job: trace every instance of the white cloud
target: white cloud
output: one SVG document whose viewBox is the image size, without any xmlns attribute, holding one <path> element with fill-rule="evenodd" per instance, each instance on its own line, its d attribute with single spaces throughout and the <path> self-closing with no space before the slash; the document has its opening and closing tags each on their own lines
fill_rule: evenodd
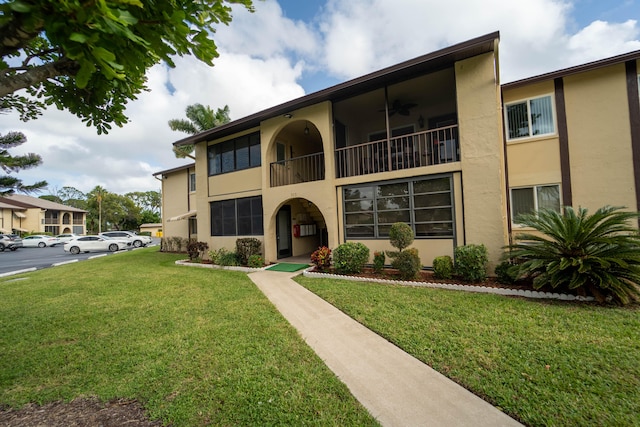
<svg viewBox="0 0 640 427">
<path fill-rule="evenodd" d="M 617 24 L 597 20 L 570 37 L 566 46 L 571 53 L 572 62 L 577 63 L 595 60 L 634 50 L 640 49 L 640 41 L 638 37 L 640 33 L 636 20 L 627 20 L 626 22 Z"/>
<path fill-rule="evenodd" d="M 287 18 L 276 0 L 255 1 L 256 12 L 252 14 L 234 6 L 234 18 L 230 26 L 221 26 L 214 37 L 221 53 L 213 69 L 190 57 L 177 58 L 174 70 L 160 64 L 148 72 L 150 92 L 141 94 L 138 100 L 130 103 L 126 112 L 132 121 L 121 129 L 116 127 L 107 135 L 98 136 L 93 128 L 87 128 L 74 115 L 51 109 L 40 119 L 23 123 L 14 114 L 0 115 L 0 134 L 15 130 L 24 131 L 29 142 L 11 152 L 35 152 L 42 155 L 44 163 L 41 167 L 21 172 L 19 176 L 27 183 L 43 179 L 48 180 L 53 187 L 72 186 L 86 192 L 99 185 L 118 193 L 159 189 L 160 183 L 150 175 L 155 172 L 185 164 L 187 160 L 176 159 L 171 150 L 171 143 L 187 135 L 171 131 L 166 124 L 169 119 L 183 117 L 186 106 L 195 103 L 207 104 L 216 109 L 228 104 L 234 120 L 304 95 L 304 89 L 299 83 L 304 77 L 318 73 L 342 80 L 351 78 L 497 30 L 501 33 L 500 58 L 503 82 L 535 75 L 640 48 L 638 21 L 610 22 L 595 19 L 579 27 L 574 17 L 574 2 L 566 0 L 450 0 L 445 2 L 432 0 L 328 0 L 324 8 L 310 7 L 323 13 L 309 22 L 295 21 Z"/>
</svg>

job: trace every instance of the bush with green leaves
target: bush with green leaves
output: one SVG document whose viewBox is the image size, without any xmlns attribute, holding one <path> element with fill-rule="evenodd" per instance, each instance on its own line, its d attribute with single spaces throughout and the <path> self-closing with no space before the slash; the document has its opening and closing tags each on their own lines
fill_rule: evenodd
<svg viewBox="0 0 640 427">
<path fill-rule="evenodd" d="M 261 254 L 262 243 L 259 239 L 255 238 L 240 238 L 236 240 L 236 252 L 239 262 L 243 265 L 248 265 L 248 261 L 251 256 L 257 254 Z"/>
<path fill-rule="evenodd" d="M 506 260 L 498 264 L 495 269 L 496 278 L 499 283 L 506 285 L 510 285 L 514 284 L 517 280 L 517 271 L 518 267 L 510 262 Z"/>
<path fill-rule="evenodd" d="M 373 266 L 374 272 L 378 274 L 382 273 L 383 270 L 385 265 L 386 259 L 385 253 L 382 251 L 375 251 L 373 255 Z"/>
<path fill-rule="evenodd" d="M 517 242 L 509 246 L 508 257 L 518 265 L 518 277 L 532 279 L 534 288 L 540 288 L 547 285 L 559 290 L 578 290 L 594 297 L 600 302 L 609 299 L 622 304 L 640 300 L 640 236 L 636 227 L 639 213 L 625 211 L 623 207 L 604 206 L 591 215 L 583 208 L 575 210 L 571 207 L 565 207 L 562 213 L 549 210 L 542 210 L 536 215 L 524 215 L 517 218 L 520 224 L 535 229 L 539 234 L 527 233 L 517 236 Z"/>
<path fill-rule="evenodd" d="M 222 266 L 240 266 L 241 264 L 236 253 L 235 252 L 227 251 L 219 256 L 218 259 L 218 264 Z"/>
<path fill-rule="evenodd" d="M 319 248 L 311 254 L 311 261 L 319 271 L 325 271 L 329 269 L 331 265 L 331 249 L 325 246 Z"/>
<path fill-rule="evenodd" d="M 421 269 L 421 261 L 417 249 L 413 248 L 409 248 L 398 253 L 393 259 L 391 264 L 393 268 L 397 269 L 400 275 L 400 278 L 404 280 L 411 280 L 416 278 L 419 270 Z"/>
<path fill-rule="evenodd" d="M 400 222 L 392 224 L 389 233 L 389 239 L 392 246 L 398 249 L 399 252 L 401 252 L 411 244 L 414 240 L 414 233 L 412 228 L 408 224 Z"/>
<path fill-rule="evenodd" d="M 208 243 L 191 240 L 187 245 L 187 252 L 190 260 L 193 261 L 202 258 L 205 252 L 208 248 Z"/>
<path fill-rule="evenodd" d="M 262 268 L 264 265 L 264 260 L 261 255 L 257 254 L 252 254 L 248 259 L 247 266 L 253 268 Z"/>
<path fill-rule="evenodd" d="M 166 252 L 186 252 L 186 246 L 188 245 L 189 239 L 180 237 L 162 237 L 161 240 L 161 251 Z"/>
<path fill-rule="evenodd" d="M 454 270 L 455 274 L 461 277 L 465 282 L 478 282 L 486 279 L 487 275 L 488 254 L 487 249 L 483 244 L 470 244 L 464 246 L 456 247 L 454 250 L 455 263 L 454 264 Z"/>
<path fill-rule="evenodd" d="M 348 274 L 361 273 L 369 258 L 370 251 L 364 244 L 357 242 L 345 242 L 333 250 L 333 263 L 337 272 L 341 274 Z"/>
<path fill-rule="evenodd" d="M 453 261 L 451 257 L 447 255 L 436 257 L 433 261 L 433 266 L 434 276 L 439 279 L 451 279 L 453 274 Z"/>
<path fill-rule="evenodd" d="M 216 250 L 212 250 L 208 252 L 209 257 L 213 264 L 224 266 L 240 266 L 236 253 L 230 251 L 223 247 Z"/>
</svg>

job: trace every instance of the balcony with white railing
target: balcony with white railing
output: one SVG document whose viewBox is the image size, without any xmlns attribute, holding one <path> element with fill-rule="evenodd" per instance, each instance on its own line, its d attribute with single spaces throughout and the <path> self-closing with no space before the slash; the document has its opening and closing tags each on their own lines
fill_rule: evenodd
<svg viewBox="0 0 640 427">
<path fill-rule="evenodd" d="M 325 179 L 325 164 L 324 153 L 316 153 L 312 154 L 274 162 L 270 164 L 270 181 L 271 187 L 275 187 L 301 183 L 311 182 Z"/>
<path fill-rule="evenodd" d="M 460 151 L 458 137 L 458 125 L 452 125 L 381 140 L 335 149 L 336 172 L 337 178 L 343 178 L 383 172 L 394 171 L 419 167 L 456 162 L 460 161 Z"/>
</svg>

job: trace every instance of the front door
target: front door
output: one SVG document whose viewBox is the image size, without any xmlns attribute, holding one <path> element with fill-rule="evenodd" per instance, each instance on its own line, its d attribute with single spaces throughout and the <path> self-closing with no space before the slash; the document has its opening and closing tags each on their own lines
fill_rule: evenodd
<svg viewBox="0 0 640 427">
<path fill-rule="evenodd" d="M 292 245 L 291 222 L 291 208 L 289 205 L 285 205 L 278 211 L 276 219 L 276 233 L 277 243 L 278 259 L 290 257 L 292 256 Z"/>
</svg>

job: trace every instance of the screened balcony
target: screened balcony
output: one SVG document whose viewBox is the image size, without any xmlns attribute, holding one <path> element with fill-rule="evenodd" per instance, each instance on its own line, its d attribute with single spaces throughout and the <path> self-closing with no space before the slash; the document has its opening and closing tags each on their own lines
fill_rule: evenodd
<svg viewBox="0 0 640 427">
<path fill-rule="evenodd" d="M 335 150 L 336 168 L 337 177 L 341 178 L 420 167 L 425 166 L 455 162 L 459 161 L 460 156 L 457 124 L 404 135 L 388 139 L 384 139 L 341 148 Z"/>
</svg>

